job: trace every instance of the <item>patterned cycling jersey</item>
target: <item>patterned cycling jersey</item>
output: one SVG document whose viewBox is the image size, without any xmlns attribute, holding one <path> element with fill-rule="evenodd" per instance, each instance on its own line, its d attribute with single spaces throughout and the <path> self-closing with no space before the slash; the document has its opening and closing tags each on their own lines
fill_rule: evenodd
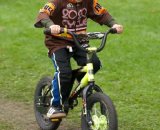
<svg viewBox="0 0 160 130">
<path fill-rule="evenodd" d="M 102 25 L 103 24 L 105 24 L 109 26 L 112 26 L 113 22 L 113 19 L 106 9 L 101 6 L 98 2 L 97 0 L 82 0 L 82 2 L 80 3 L 72 3 L 68 0 L 50 0 L 49 2 L 45 4 L 45 5 L 41 10 L 40 8 L 39 14 L 35 23 L 36 27 L 43 27 L 42 23 L 41 25 L 41 20 L 45 19 L 49 19 L 48 18 L 52 20 L 54 24 L 59 25 L 62 27 L 66 27 L 69 30 L 78 33 L 82 32 L 86 32 L 87 28 L 87 19 L 89 18 L 98 23 Z M 45 42 L 47 46 L 51 52 L 63 47 L 66 46 L 72 43 L 70 43 L 65 40 L 60 39 L 52 36 L 52 39 L 50 36 L 46 36 L 46 42 Z"/>
</svg>

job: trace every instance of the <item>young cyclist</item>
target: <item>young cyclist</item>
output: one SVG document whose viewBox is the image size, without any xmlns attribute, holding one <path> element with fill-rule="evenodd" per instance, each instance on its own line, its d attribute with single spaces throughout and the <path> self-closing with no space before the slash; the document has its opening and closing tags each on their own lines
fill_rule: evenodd
<svg viewBox="0 0 160 130">
<path fill-rule="evenodd" d="M 56 70 L 54 76 L 52 83 L 52 89 L 51 94 L 52 92 L 51 106 L 46 115 L 50 118 L 62 118 L 66 116 L 65 112 L 63 111 L 62 106 L 64 102 L 69 96 L 73 84 L 71 80 L 72 78 L 72 71 L 70 63 L 70 59 L 72 56 L 79 66 L 83 66 L 86 65 L 86 52 L 83 51 L 76 48 L 71 38 L 66 35 L 62 36 L 57 35 L 60 33 L 60 27 L 66 28 L 70 31 L 76 32 L 77 34 L 82 33 L 86 33 L 87 27 L 87 19 L 89 18 L 101 25 L 106 25 L 112 28 L 116 28 L 118 34 L 123 32 L 123 26 L 116 23 L 116 22 L 105 8 L 104 8 L 95 0 L 50 0 L 39 12 L 35 25 L 35 27 L 42 28 L 40 27 L 50 28 L 52 35 L 45 35 L 45 44 L 49 51 L 49 56 L 53 62 L 55 69 Z M 99 59 L 95 53 L 92 59 L 95 74 L 100 68 L 101 64 Z M 81 45 L 85 47 L 88 45 L 86 43 Z"/>
</svg>

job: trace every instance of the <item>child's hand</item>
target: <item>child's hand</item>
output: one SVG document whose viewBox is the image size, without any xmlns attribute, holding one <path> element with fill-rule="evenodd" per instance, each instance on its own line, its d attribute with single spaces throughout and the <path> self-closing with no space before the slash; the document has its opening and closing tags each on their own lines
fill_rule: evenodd
<svg viewBox="0 0 160 130">
<path fill-rule="evenodd" d="M 58 25 L 52 25 L 49 27 L 51 30 L 51 34 L 59 34 L 60 32 L 60 26 Z"/>
<path fill-rule="evenodd" d="M 118 34 L 122 33 L 123 31 L 123 26 L 118 24 L 115 24 L 111 27 L 116 29 Z"/>
</svg>

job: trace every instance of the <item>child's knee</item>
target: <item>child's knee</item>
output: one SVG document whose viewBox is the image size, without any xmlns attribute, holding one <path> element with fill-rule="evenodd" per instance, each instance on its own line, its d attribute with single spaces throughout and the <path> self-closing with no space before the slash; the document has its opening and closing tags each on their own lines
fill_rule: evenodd
<svg viewBox="0 0 160 130">
<path fill-rule="evenodd" d="M 94 60 L 93 65 L 94 69 L 94 73 L 96 73 L 101 67 L 101 61 L 97 58 L 98 59 Z"/>
</svg>

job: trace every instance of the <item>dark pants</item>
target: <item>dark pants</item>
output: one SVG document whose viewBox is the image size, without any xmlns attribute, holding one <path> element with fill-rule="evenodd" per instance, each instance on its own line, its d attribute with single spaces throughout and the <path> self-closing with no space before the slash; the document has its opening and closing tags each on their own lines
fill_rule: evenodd
<svg viewBox="0 0 160 130">
<path fill-rule="evenodd" d="M 58 50 L 54 53 L 53 54 L 51 58 L 54 64 L 55 70 L 54 78 L 52 82 L 52 90 L 51 92 L 53 97 L 51 100 L 51 105 L 54 106 L 58 106 L 63 104 L 62 102 L 69 97 L 69 95 L 73 85 L 72 80 L 72 70 L 70 62 L 70 60 L 73 56 L 73 58 L 77 63 L 80 66 L 85 66 L 87 61 L 86 58 L 86 52 L 83 51 L 76 48 L 73 48 L 73 52 L 68 52 L 70 51 L 66 48 L 63 48 Z M 92 60 L 93 61 L 94 73 L 96 73 L 100 68 L 101 64 L 99 59 L 96 54 L 94 54 Z"/>
</svg>

